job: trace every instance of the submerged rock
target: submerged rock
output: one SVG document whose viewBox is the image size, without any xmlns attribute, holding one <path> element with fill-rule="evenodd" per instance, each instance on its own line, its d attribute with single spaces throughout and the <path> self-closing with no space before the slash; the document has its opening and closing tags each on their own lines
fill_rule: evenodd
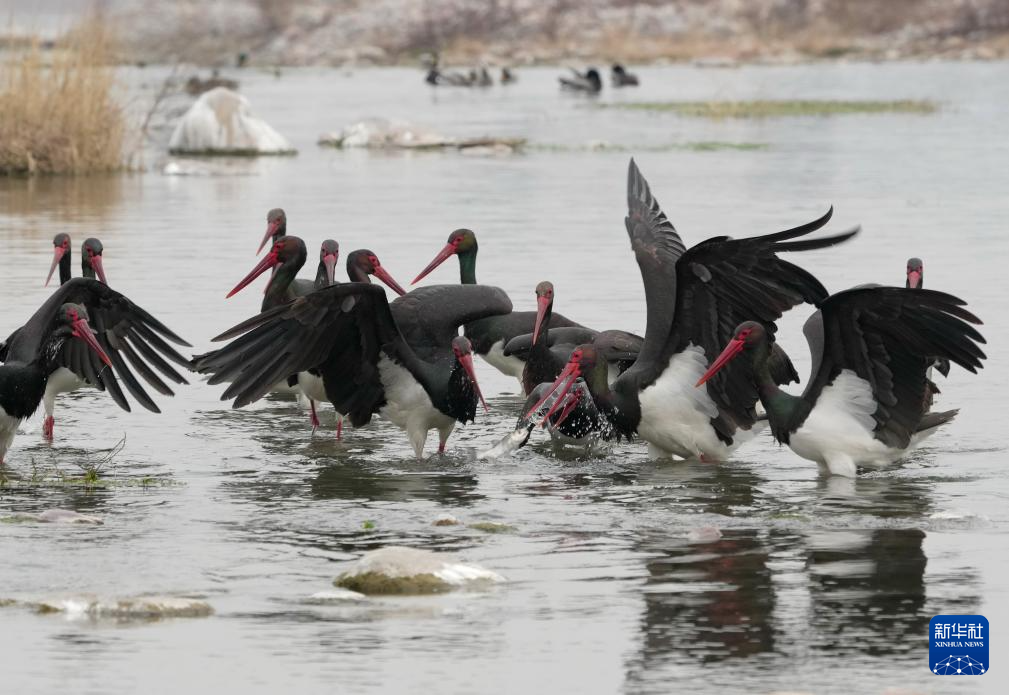
<svg viewBox="0 0 1009 695">
<path fill-rule="evenodd" d="M 303 603 L 314 605 L 325 605 L 339 603 L 362 601 L 367 600 L 367 596 L 361 593 L 347 589 L 337 587 L 335 589 L 317 592 L 303 600 Z"/>
<path fill-rule="evenodd" d="M 169 151 L 174 154 L 201 155 L 241 155 L 294 154 L 295 150 L 287 140 L 264 121 L 253 116 L 248 101 L 238 93 L 218 86 L 199 97 L 182 118 L 172 135 L 169 144 Z"/>
<path fill-rule="evenodd" d="M 434 526 L 452 526 L 459 525 L 461 522 L 454 516 L 451 514 L 445 513 L 438 516 L 433 523 Z"/>
<path fill-rule="evenodd" d="M 165 618 L 204 617 L 212 615 L 213 609 L 209 604 L 201 600 L 179 597 L 156 595 L 117 599 L 106 599 L 88 595 L 49 598 L 41 600 L 18 602 L 42 614 L 61 613 L 72 619 L 156 620 Z"/>
<path fill-rule="evenodd" d="M 100 525 L 104 523 L 100 517 L 80 514 L 74 511 L 58 508 L 54 508 L 37 514 L 21 513 L 0 517 L 0 523 L 46 523 L 69 524 L 85 524 Z"/>
<path fill-rule="evenodd" d="M 501 575 L 479 567 L 460 563 L 451 555 L 406 547 L 391 546 L 365 553 L 352 568 L 338 577 L 333 583 L 338 587 L 369 595 L 417 595 L 443 593 L 462 587 L 473 587 L 505 581 Z"/>
<path fill-rule="evenodd" d="M 43 512 L 38 515 L 38 521 L 45 523 L 84 524 L 89 524 L 100 525 L 104 523 L 102 519 L 96 516 L 86 515 L 70 510 L 55 508 Z"/>
<path fill-rule="evenodd" d="M 508 524 L 497 522 L 486 522 L 478 522 L 469 524 L 468 528 L 492 534 L 509 533 L 517 531 L 517 528 Z"/>
</svg>

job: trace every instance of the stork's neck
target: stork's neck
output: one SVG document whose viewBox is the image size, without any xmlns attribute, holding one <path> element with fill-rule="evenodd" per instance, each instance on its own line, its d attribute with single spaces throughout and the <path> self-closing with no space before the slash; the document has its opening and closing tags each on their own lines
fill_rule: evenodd
<svg viewBox="0 0 1009 695">
<path fill-rule="evenodd" d="M 477 284 L 476 273 L 476 268 L 477 252 L 475 249 L 470 251 L 465 251 L 457 254 L 460 268 L 460 280 L 461 284 L 468 285 Z"/>
<path fill-rule="evenodd" d="M 314 283 L 316 288 L 322 288 L 328 286 L 329 282 L 327 270 L 325 263 L 321 260 L 320 261 L 317 270 L 317 272 Z"/>
<path fill-rule="evenodd" d="M 357 282 L 370 283 L 371 281 L 369 274 L 362 268 L 355 264 L 348 264 L 347 270 L 349 279 L 353 282 Z"/>
<path fill-rule="evenodd" d="M 59 273 L 61 286 L 71 279 L 71 253 L 68 249 L 60 260 L 59 267 Z M 92 273 L 92 279 L 94 276 L 92 271 Z"/>
<path fill-rule="evenodd" d="M 300 269 L 300 265 L 287 263 L 283 263 L 277 268 L 270 282 L 264 298 L 264 306 L 268 303 L 274 306 L 279 302 L 283 302 L 292 299 L 290 292 L 291 285 Z"/>
<path fill-rule="evenodd" d="M 770 348 L 766 345 L 762 348 L 757 348 L 758 352 L 753 361 L 754 378 L 756 382 L 759 398 L 766 412 L 772 434 L 779 443 L 787 444 L 791 433 L 804 421 L 810 409 L 807 403 L 801 397 L 790 394 L 780 389 L 771 374 L 768 362 Z"/>
</svg>

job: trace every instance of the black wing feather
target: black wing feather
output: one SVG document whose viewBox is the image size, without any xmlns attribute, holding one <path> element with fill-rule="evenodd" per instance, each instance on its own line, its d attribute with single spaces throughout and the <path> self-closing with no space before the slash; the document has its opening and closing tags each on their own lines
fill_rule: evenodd
<svg viewBox="0 0 1009 695">
<path fill-rule="evenodd" d="M 153 370 L 158 371 L 177 383 L 187 382 L 158 356 L 165 357 L 183 366 L 188 366 L 188 361 L 167 343 L 166 339 L 182 346 L 190 345 L 148 312 L 120 293 L 97 281 L 84 278 L 75 278 L 60 286 L 26 323 L 7 342 L 7 360 L 28 362 L 36 358 L 48 339 L 60 307 L 67 302 L 85 306 L 99 343 L 108 354 L 113 364 L 112 371 L 93 352 L 68 340 L 57 356 L 57 362 L 97 388 L 108 391 L 113 400 L 126 411 L 131 408 L 119 384 L 120 379 L 131 394 L 145 407 L 159 413 L 157 406 L 126 364 L 128 360 L 149 385 L 165 395 L 173 394 Z M 145 365 L 141 356 L 151 363 Z"/>
<path fill-rule="evenodd" d="M 860 287 L 835 294 L 820 304 L 823 339 L 810 338 L 815 370 L 802 397 L 812 406 L 826 386 L 833 382 L 843 370 L 848 370 L 868 382 L 878 406 L 873 416 L 876 422 L 875 437 L 889 446 L 906 449 L 928 410 L 934 388 L 927 378 L 927 370 L 937 358 L 953 362 L 973 373 L 982 368 L 984 338 L 971 324 L 979 325 L 982 321 L 964 308 L 965 302 L 951 295 L 932 290 L 885 287 Z"/>
</svg>

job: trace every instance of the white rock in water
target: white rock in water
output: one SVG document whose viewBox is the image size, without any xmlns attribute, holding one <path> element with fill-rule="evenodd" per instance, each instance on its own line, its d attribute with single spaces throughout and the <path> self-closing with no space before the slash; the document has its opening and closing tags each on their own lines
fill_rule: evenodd
<svg viewBox="0 0 1009 695">
<path fill-rule="evenodd" d="M 101 618 L 123 620 L 151 620 L 165 618 L 192 617 L 204 617 L 213 614 L 213 608 L 204 601 L 180 597 L 154 595 L 120 599 L 103 599 L 90 595 L 82 595 L 41 600 L 27 603 L 41 613 L 64 613 L 69 619 L 96 619 Z"/>
<path fill-rule="evenodd" d="M 203 154 L 289 154 L 295 152 L 290 143 L 265 122 L 253 116 L 248 101 L 238 93 L 219 86 L 201 95 L 185 114 L 173 133 L 169 143 L 169 150 L 174 153 Z"/>
<path fill-rule="evenodd" d="M 349 125 L 336 132 L 323 135 L 319 140 L 319 144 L 339 147 L 392 148 L 452 147 L 456 145 L 456 141 L 433 131 L 421 128 L 404 121 L 392 120 L 380 118 L 370 118 Z"/>
<path fill-rule="evenodd" d="M 451 514 L 447 513 L 443 513 L 438 516 L 433 523 L 434 526 L 453 526 L 458 525 L 461 523 L 458 518 Z"/>
<path fill-rule="evenodd" d="M 352 568 L 344 574 L 350 577 L 370 573 L 380 574 L 393 578 L 407 578 L 422 575 L 432 575 L 450 585 L 458 586 L 475 581 L 504 582 L 504 578 L 496 573 L 477 566 L 462 564 L 451 555 L 407 547 L 390 546 L 365 553 Z"/>
<path fill-rule="evenodd" d="M 37 516 L 38 522 L 49 523 L 76 524 L 91 524 L 100 525 L 104 523 L 101 518 L 94 516 L 80 514 L 74 511 L 58 508 L 43 511 Z"/>
<path fill-rule="evenodd" d="M 321 604 L 340 603 L 350 601 L 367 601 L 368 597 L 358 592 L 337 587 L 330 590 L 317 592 L 308 597 L 304 602 L 311 604 Z"/>
</svg>

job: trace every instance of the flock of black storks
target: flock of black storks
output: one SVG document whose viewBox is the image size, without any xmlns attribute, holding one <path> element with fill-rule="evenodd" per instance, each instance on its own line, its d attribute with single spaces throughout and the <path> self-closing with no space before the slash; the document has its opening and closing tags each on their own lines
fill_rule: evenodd
<svg viewBox="0 0 1009 695">
<path fill-rule="evenodd" d="M 413 282 L 417 283 L 453 256 L 458 259 L 461 283 L 403 290 L 368 249 L 351 252 L 346 261 L 348 282 L 334 279 L 340 249 L 334 240 L 323 241 L 315 281 L 296 278 L 308 256 L 303 240 L 287 234 L 284 210 L 270 210 L 263 243 L 271 249 L 228 296 L 272 270 L 259 313 L 213 339 L 231 341 L 219 349 L 187 360 L 174 346 L 190 346 L 144 309 L 107 285 L 100 242 L 89 238 L 82 247 L 82 278 L 71 278 L 70 238 L 56 235 L 50 279 L 59 266 L 61 286 L 26 323 L 0 345 L 0 464 L 20 423 L 45 403 L 44 437 L 52 439 L 54 397 L 86 385 L 107 391 L 121 408 L 130 410 L 124 389 L 147 409 L 159 411 L 146 389 L 172 396 L 168 382 L 187 383 L 174 365 L 209 376 L 210 384 L 227 383 L 222 399 L 239 408 L 275 391 L 295 391 L 310 402 L 313 427 L 318 427 L 316 402 L 330 402 L 339 415 L 338 438 L 345 417 L 357 428 L 377 414 L 404 429 L 417 456 L 421 458 L 429 430 L 438 430 L 440 453 L 456 423 L 472 422 L 485 404 L 472 363 L 474 352 L 504 373 L 518 378 L 527 397 L 515 430 L 503 440 L 522 446 L 540 425 L 559 443 L 586 447 L 605 440 L 642 438 L 654 454 L 721 461 L 767 425 L 776 440 L 835 474 L 852 476 L 859 466 L 876 467 L 894 462 L 957 412 L 933 412 L 933 369 L 946 375 L 952 362 L 973 373 L 982 367 L 984 339 L 973 326 L 981 323 L 956 296 L 923 288 L 923 263 L 909 259 L 905 287 L 860 286 L 831 295 L 812 274 L 778 255 L 836 246 L 858 234 L 858 228 L 831 236 L 809 237 L 829 222 L 832 212 L 794 229 L 748 238 L 713 237 L 687 249 L 632 159 L 628 174 L 626 230 L 641 273 L 646 296 L 646 330 L 643 338 L 623 331 L 590 329 L 554 312 L 555 292 L 550 281 L 535 286 L 536 311 L 517 312 L 503 290 L 476 282 L 477 238 L 471 230 L 458 229 Z M 803 302 L 817 307 L 803 328 L 812 354 L 812 373 L 801 396 L 780 389 L 799 378 L 786 353 L 775 343 L 776 320 Z M 398 294 L 392 302 L 372 275 Z"/>
</svg>

